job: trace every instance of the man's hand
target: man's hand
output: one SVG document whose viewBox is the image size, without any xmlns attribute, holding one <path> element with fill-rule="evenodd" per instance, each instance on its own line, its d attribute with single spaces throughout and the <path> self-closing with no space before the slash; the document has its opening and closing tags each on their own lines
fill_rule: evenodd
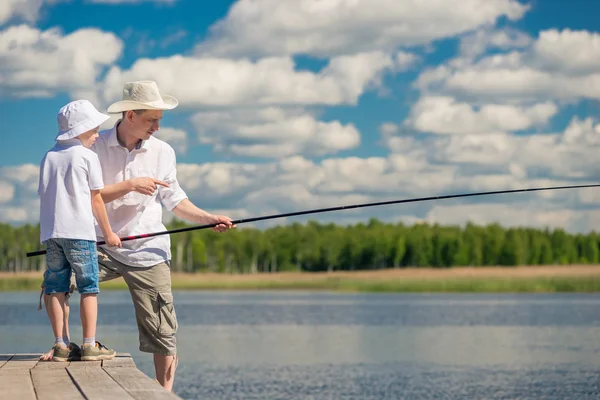
<svg viewBox="0 0 600 400">
<path fill-rule="evenodd" d="M 169 184 L 166 182 L 152 178 L 146 177 L 140 177 L 138 178 L 131 178 L 130 182 L 132 190 L 145 195 L 152 195 L 156 191 L 157 185 L 161 185 L 165 187 L 169 187 Z"/>
<path fill-rule="evenodd" d="M 211 223 L 215 223 L 219 224 L 211 228 L 213 231 L 220 232 L 224 232 L 229 229 L 232 229 L 237 227 L 238 226 L 232 223 L 232 219 L 226 216 L 220 215 L 212 215 L 213 222 Z"/>
<path fill-rule="evenodd" d="M 216 225 L 211 227 L 212 230 L 218 232 L 223 232 L 236 227 L 235 223 L 233 225 L 232 219 L 226 216 L 212 214 L 199 208 L 193 204 L 188 198 L 184 199 L 172 210 L 175 215 L 181 219 L 204 225 Z"/>
</svg>

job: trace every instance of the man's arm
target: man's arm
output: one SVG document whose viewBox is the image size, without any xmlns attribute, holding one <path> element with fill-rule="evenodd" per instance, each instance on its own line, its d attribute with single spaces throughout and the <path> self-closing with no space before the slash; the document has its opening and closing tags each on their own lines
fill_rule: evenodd
<svg viewBox="0 0 600 400">
<path fill-rule="evenodd" d="M 156 179 L 145 177 L 135 178 L 114 184 L 106 185 L 100 192 L 105 203 L 111 202 L 133 191 L 136 191 L 142 194 L 149 195 L 153 194 L 158 185 L 169 187 L 168 183 Z"/>
<path fill-rule="evenodd" d="M 221 215 L 217 215 L 211 214 L 197 207 L 189 199 L 184 199 L 172 210 L 175 215 L 182 219 L 202 225 L 219 224 L 212 228 L 214 230 L 218 232 L 223 232 L 229 229 L 237 227 L 232 222 L 231 218 Z"/>
</svg>

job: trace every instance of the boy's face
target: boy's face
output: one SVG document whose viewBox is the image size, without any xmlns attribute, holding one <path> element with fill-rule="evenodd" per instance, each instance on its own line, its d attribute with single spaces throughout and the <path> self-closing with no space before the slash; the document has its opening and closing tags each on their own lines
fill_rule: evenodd
<svg viewBox="0 0 600 400">
<path fill-rule="evenodd" d="M 127 117 L 130 121 L 133 128 L 132 133 L 137 139 L 148 140 L 154 133 L 160 129 L 160 121 L 163 116 L 163 112 L 160 110 L 145 110 L 139 114 L 132 111 L 127 113 Z"/>
<path fill-rule="evenodd" d="M 98 136 L 99 127 L 97 127 L 93 129 L 82 134 L 77 137 L 82 143 L 83 146 L 89 148 L 94 144 L 99 135 Z"/>
</svg>

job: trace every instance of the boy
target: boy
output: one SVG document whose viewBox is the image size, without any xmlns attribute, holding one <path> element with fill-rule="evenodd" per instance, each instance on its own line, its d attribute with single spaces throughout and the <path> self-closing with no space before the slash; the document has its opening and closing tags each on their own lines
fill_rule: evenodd
<svg viewBox="0 0 600 400">
<path fill-rule="evenodd" d="M 38 192 L 40 199 L 40 241 L 47 246 L 47 268 L 44 274 L 43 289 L 47 298 L 46 304 L 55 339 L 52 361 L 69 361 L 76 360 L 91 361 L 115 358 L 116 352 L 95 341 L 97 316 L 98 270 L 94 216 L 99 225 L 109 246 L 122 246 L 119 237 L 112 231 L 100 191 L 103 187 L 102 173 L 98 157 L 90 148 L 98 137 L 98 127 L 110 117 L 100 113 L 88 100 L 75 100 L 61 108 L 57 116 L 59 131 L 56 137 L 57 144 L 46 153 L 41 162 Z M 69 341 L 68 336 L 63 336 L 64 320 L 63 312 L 66 294 L 69 290 L 72 272 L 74 272 L 80 297 L 80 312 L 83 334 L 83 344 L 81 348 Z"/>
</svg>

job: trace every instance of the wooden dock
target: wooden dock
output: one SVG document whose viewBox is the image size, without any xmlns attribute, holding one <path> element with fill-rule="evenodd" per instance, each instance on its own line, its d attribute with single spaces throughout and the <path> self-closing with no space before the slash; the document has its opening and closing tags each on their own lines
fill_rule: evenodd
<svg viewBox="0 0 600 400">
<path fill-rule="evenodd" d="M 49 400 L 94 399 L 102 400 L 140 399 L 162 399 L 169 400 L 181 398 L 164 389 L 156 380 L 152 379 L 136 368 L 130 353 L 118 353 L 114 359 L 102 361 L 83 361 L 63 362 L 39 361 L 40 353 L 34 354 L 0 354 L 0 398 L 24 400 L 34 399 Z"/>
</svg>

